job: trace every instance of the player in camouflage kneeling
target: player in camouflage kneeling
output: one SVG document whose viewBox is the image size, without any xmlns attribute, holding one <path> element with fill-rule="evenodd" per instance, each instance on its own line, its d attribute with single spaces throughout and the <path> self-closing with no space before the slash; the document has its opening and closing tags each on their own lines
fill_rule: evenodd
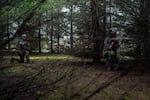
<svg viewBox="0 0 150 100">
<path fill-rule="evenodd" d="M 28 41 L 27 35 L 25 34 L 24 33 L 21 37 L 21 39 L 17 44 L 17 49 L 14 53 L 13 51 L 13 56 L 11 60 L 12 62 L 17 61 L 21 63 L 24 63 L 25 59 L 28 64 L 30 61 L 29 57 L 30 51 L 30 45 Z M 15 58 L 14 56 L 16 56 L 17 55 L 21 58 L 19 59 Z"/>
</svg>

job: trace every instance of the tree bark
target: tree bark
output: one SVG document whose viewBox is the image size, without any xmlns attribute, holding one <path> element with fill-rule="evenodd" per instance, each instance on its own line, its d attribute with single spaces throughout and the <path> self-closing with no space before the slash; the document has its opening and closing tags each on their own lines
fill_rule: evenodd
<svg viewBox="0 0 150 100">
<path fill-rule="evenodd" d="M 60 51 L 60 47 L 59 49 L 60 46 L 60 42 L 59 44 L 60 40 L 60 22 L 58 17 L 58 27 L 57 40 L 57 53 L 61 52 Z"/>
<path fill-rule="evenodd" d="M 73 5 L 71 5 L 70 12 L 71 13 L 70 18 L 70 47 L 73 48 L 73 23 L 72 18 L 73 20 L 72 16 L 73 18 Z"/>
<path fill-rule="evenodd" d="M 51 53 L 54 53 L 53 46 L 53 33 L 54 29 L 53 22 L 53 10 L 52 8 L 51 19 L 52 21 L 51 26 L 51 30 L 50 37 L 51 43 L 50 47 L 51 49 Z"/>
<path fill-rule="evenodd" d="M 137 49 L 139 49 L 137 55 L 137 57 L 142 57 L 140 56 L 146 57 L 146 58 L 150 56 L 149 52 L 150 48 L 149 37 L 150 39 L 149 32 L 149 19 L 150 5 L 150 1 L 148 0 L 140 0 L 139 16 L 135 19 L 136 26 L 135 26 L 137 30 L 136 31 L 136 32 L 138 36 L 137 41 L 138 39 Z"/>
<path fill-rule="evenodd" d="M 99 21 L 99 16 L 100 18 L 99 13 L 98 4 L 97 6 L 98 2 L 97 0 L 91 0 L 91 6 L 92 20 L 92 27 L 93 41 L 93 62 L 95 63 L 99 63 L 102 56 L 103 46 L 103 41 L 104 39 L 102 31 L 102 25 L 100 25 L 101 23 Z"/>
<path fill-rule="evenodd" d="M 38 35 L 38 41 L 39 49 L 39 53 L 41 53 L 41 30 L 39 28 Z"/>
<path fill-rule="evenodd" d="M 96 63 L 100 62 L 100 47 L 99 32 L 100 32 L 99 27 L 100 27 L 98 17 L 99 19 L 98 14 L 97 0 L 91 0 L 91 6 L 92 20 L 92 27 L 93 41 L 93 62 Z"/>
</svg>

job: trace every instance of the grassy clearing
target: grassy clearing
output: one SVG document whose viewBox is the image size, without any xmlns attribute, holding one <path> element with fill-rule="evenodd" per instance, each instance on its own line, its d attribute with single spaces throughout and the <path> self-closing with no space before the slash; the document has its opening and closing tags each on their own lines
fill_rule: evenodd
<svg viewBox="0 0 150 100">
<path fill-rule="evenodd" d="M 70 55 L 60 55 L 52 54 L 54 55 L 49 55 L 35 56 L 34 56 L 29 57 L 33 60 L 71 60 L 76 58 Z"/>
<path fill-rule="evenodd" d="M 5 61 L 2 66 L 10 66 L 0 71 L 0 83 L 1 81 L 0 98 L 2 100 L 9 100 L 6 98 L 13 98 L 13 100 L 36 100 L 34 99 L 43 100 L 150 100 L 150 87 L 148 83 L 150 81 L 148 73 L 139 74 L 141 73 L 128 72 L 128 74 L 123 75 L 122 72 L 106 72 L 104 65 L 97 65 L 85 63 L 81 63 L 81 59 L 68 55 L 34 55 L 30 57 L 32 62 L 31 64 L 23 63 L 21 64 L 16 62 L 15 64 L 7 63 L 9 59 Z M 10 95 L 14 92 L 13 96 Z"/>
</svg>

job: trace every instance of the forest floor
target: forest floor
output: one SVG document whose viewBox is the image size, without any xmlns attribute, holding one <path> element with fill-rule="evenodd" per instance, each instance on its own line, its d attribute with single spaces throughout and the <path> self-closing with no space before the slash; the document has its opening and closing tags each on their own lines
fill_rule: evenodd
<svg viewBox="0 0 150 100">
<path fill-rule="evenodd" d="M 99 64 L 92 64 L 89 59 L 83 59 L 66 55 L 35 55 L 30 57 L 32 62 L 31 64 L 24 63 L 20 63 L 22 64 L 16 62 L 12 64 L 10 61 L 10 57 L 5 57 L 0 66 L 0 100 L 150 100 L 150 64 L 146 62 L 130 61 L 124 61 L 120 62 L 121 69 L 117 71 L 106 71 L 105 63 Z"/>
</svg>

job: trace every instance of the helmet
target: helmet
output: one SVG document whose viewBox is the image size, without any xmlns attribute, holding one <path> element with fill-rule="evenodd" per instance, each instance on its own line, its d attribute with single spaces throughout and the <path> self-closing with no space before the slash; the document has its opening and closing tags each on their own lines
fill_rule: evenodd
<svg viewBox="0 0 150 100">
<path fill-rule="evenodd" d="M 27 35 L 26 34 L 22 34 L 21 38 L 25 40 L 27 37 Z"/>
<path fill-rule="evenodd" d="M 22 37 L 27 37 L 27 35 L 26 34 L 22 34 Z"/>
</svg>

